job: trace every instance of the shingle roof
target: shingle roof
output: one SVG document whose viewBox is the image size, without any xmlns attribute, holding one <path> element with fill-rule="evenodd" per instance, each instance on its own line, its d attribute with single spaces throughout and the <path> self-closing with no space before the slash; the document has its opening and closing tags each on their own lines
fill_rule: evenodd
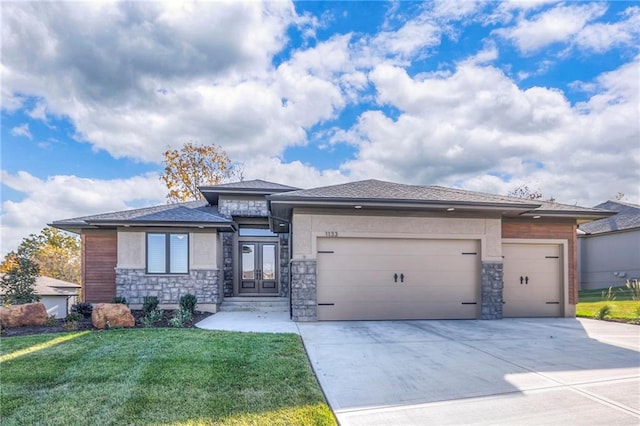
<svg viewBox="0 0 640 426">
<path fill-rule="evenodd" d="M 640 228 L 640 205 L 609 200 L 598 205 L 594 208 L 604 209 L 617 212 L 616 215 L 606 218 L 597 220 L 586 224 L 580 225 L 581 230 L 588 234 L 595 234 Z"/>
<path fill-rule="evenodd" d="M 216 208 L 210 206 L 206 200 L 199 200 L 190 202 L 174 204 L 168 204 L 138 209 L 127 210 L 103 214 L 79 217 L 52 222 L 53 226 L 60 227 L 87 226 L 93 224 L 116 223 L 130 223 L 135 224 L 152 223 L 205 223 L 227 223 L 232 224 L 231 220 L 219 214 Z"/>
<path fill-rule="evenodd" d="M 72 296 L 77 294 L 78 290 L 81 286 L 78 284 L 60 280 L 51 277 L 43 276 L 37 276 L 35 284 L 35 293 L 42 296 Z M 4 294 L 4 291 L 0 290 L 0 294 Z M 0 274 L 1 279 L 4 274 Z"/>
<path fill-rule="evenodd" d="M 285 191 L 297 190 L 298 188 L 277 183 L 257 179 L 254 180 L 235 182 L 209 186 L 203 186 L 198 189 L 204 190 L 251 190 L 280 191 L 287 190 Z"/>
<path fill-rule="evenodd" d="M 555 212 L 561 214 L 565 213 L 602 214 L 607 212 L 602 210 L 536 200 L 530 200 L 506 196 L 483 193 L 439 186 L 426 186 L 402 184 L 371 179 L 367 180 L 336 185 L 295 191 L 272 195 L 267 198 L 273 201 L 342 201 L 364 201 L 407 202 L 442 203 L 461 204 L 512 206 L 539 212 Z"/>
</svg>

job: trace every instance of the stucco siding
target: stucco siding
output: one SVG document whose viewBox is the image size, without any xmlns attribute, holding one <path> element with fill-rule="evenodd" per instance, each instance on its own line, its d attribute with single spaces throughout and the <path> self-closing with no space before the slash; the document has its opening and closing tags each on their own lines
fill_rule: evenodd
<svg viewBox="0 0 640 426">
<path fill-rule="evenodd" d="M 139 232 L 119 230 L 117 236 L 117 264 L 118 268 L 145 268 L 145 232 Z"/>
<path fill-rule="evenodd" d="M 640 278 L 640 230 L 597 235 L 582 236 L 578 238 L 580 249 L 580 289 L 596 289 L 624 285 L 627 279 Z"/>
<path fill-rule="evenodd" d="M 303 212 L 294 212 L 293 223 L 294 242 L 293 247 L 293 259 L 315 258 L 317 237 L 332 236 L 345 237 L 405 238 L 440 239 L 444 238 L 467 239 L 476 239 L 481 241 L 482 261 L 501 261 L 501 219 L 426 217 L 406 217 L 393 212 L 389 216 L 371 215 L 316 214 Z"/>
</svg>

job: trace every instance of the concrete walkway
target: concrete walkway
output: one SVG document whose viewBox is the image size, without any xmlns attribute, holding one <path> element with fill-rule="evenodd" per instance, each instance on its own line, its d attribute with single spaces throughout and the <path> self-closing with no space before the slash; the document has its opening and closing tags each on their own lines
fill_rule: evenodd
<svg viewBox="0 0 640 426">
<path fill-rule="evenodd" d="M 211 330 L 221 330 L 245 332 L 272 333 L 291 333 L 300 334 L 295 322 L 291 321 L 288 312 L 241 312 L 219 312 L 208 317 L 196 324 L 196 327 Z"/>
<path fill-rule="evenodd" d="M 390 321 L 298 323 L 299 328 L 313 367 L 330 404 L 342 425 L 532 425 L 583 424 L 640 425 L 640 326 L 577 319 L 506 319 L 498 321 Z"/>
</svg>

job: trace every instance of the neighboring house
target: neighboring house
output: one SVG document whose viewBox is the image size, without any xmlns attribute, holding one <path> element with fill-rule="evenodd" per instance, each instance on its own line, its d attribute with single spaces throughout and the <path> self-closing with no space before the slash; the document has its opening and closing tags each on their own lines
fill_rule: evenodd
<svg viewBox="0 0 640 426">
<path fill-rule="evenodd" d="M 80 291 L 81 285 L 44 276 L 40 276 L 36 278 L 35 289 L 35 293 L 40 296 L 40 300 L 45 306 L 49 315 L 55 315 L 56 318 L 65 318 L 69 312 L 72 305 L 77 302 L 77 297 Z"/>
<path fill-rule="evenodd" d="M 599 289 L 624 285 L 628 279 L 640 279 L 640 206 L 633 204 L 616 201 L 607 201 L 594 207 L 617 212 L 616 215 L 580 225 L 578 232 L 579 250 L 580 289 Z"/>
<path fill-rule="evenodd" d="M 83 255 L 83 296 L 87 302 L 109 302 L 114 295 L 124 296 L 133 305 L 140 305 L 147 294 L 159 297 L 162 304 L 176 304 L 183 293 L 196 294 L 200 308 L 215 311 L 229 299 L 272 297 L 289 299 L 293 320 L 477 318 L 490 319 L 523 316 L 574 316 L 577 293 L 576 225 L 611 215 L 608 211 L 431 186 L 417 186 L 370 180 L 305 190 L 259 180 L 200 187 L 206 200 L 55 221 L 52 226 L 81 234 Z"/>
</svg>

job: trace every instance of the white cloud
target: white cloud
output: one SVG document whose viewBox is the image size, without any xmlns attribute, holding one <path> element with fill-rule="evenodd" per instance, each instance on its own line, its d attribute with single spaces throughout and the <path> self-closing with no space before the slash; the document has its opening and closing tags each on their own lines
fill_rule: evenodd
<svg viewBox="0 0 640 426">
<path fill-rule="evenodd" d="M 11 134 L 14 136 L 20 136 L 25 137 L 32 140 L 33 138 L 29 128 L 29 124 L 28 123 L 24 123 L 11 129 Z"/>
<path fill-rule="evenodd" d="M 626 18 L 615 23 L 595 23 L 584 27 L 575 37 L 575 45 L 582 49 L 589 49 L 598 52 L 604 52 L 615 46 L 625 45 L 638 47 L 640 32 L 640 7 L 628 7 L 622 15 Z"/>
<path fill-rule="evenodd" d="M 534 182 L 545 193 L 561 201 L 574 202 L 584 205 L 595 205 L 620 191 L 630 196 L 630 201 L 638 201 L 637 185 L 640 154 L 640 124 L 638 76 L 640 57 L 631 62 L 596 79 L 593 83 L 597 90 L 584 104 L 571 105 L 560 90 L 541 87 L 521 89 L 500 70 L 463 61 L 451 75 L 410 77 L 402 68 L 383 65 L 373 70 L 370 77 L 377 90 L 379 103 L 397 108 L 402 112 L 396 119 L 389 118 L 381 111 L 369 111 L 361 114 L 356 125 L 349 131 L 335 136 L 358 146 L 357 158 L 344 164 L 341 170 L 353 179 L 375 177 L 403 182 L 450 185 L 504 193 L 521 182 Z"/>
<path fill-rule="evenodd" d="M 504 28 L 493 31 L 497 34 L 513 42 L 521 52 L 526 53 L 534 52 L 553 43 L 569 41 L 584 28 L 587 23 L 602 16 L 607 11 L 607 6 L 599 3 L 560 5 L 544 11 L 536 15 L 531 19 L 520 17 L 514 27 Z"/>
<path fill-rule="evenodd" d="M 23 171 L 13 174 L 3 170 L 1 173 L 2 183 L 13 190 L 22 193 L 24 197 L 21 201 L 3 201 L 0 216 L 2 226 L 0 230 L 2 245 L 0 249 L 1 255 L 15 249 L 23 238 L 32 233 L 36 233 L 52 221 L 81 216 L 163 203 L 166 192 L 164 185 L 155 174 L 110 180 L 90 179 L 69 175 L 50 176 L 45 181 Z"/>
</svg>

